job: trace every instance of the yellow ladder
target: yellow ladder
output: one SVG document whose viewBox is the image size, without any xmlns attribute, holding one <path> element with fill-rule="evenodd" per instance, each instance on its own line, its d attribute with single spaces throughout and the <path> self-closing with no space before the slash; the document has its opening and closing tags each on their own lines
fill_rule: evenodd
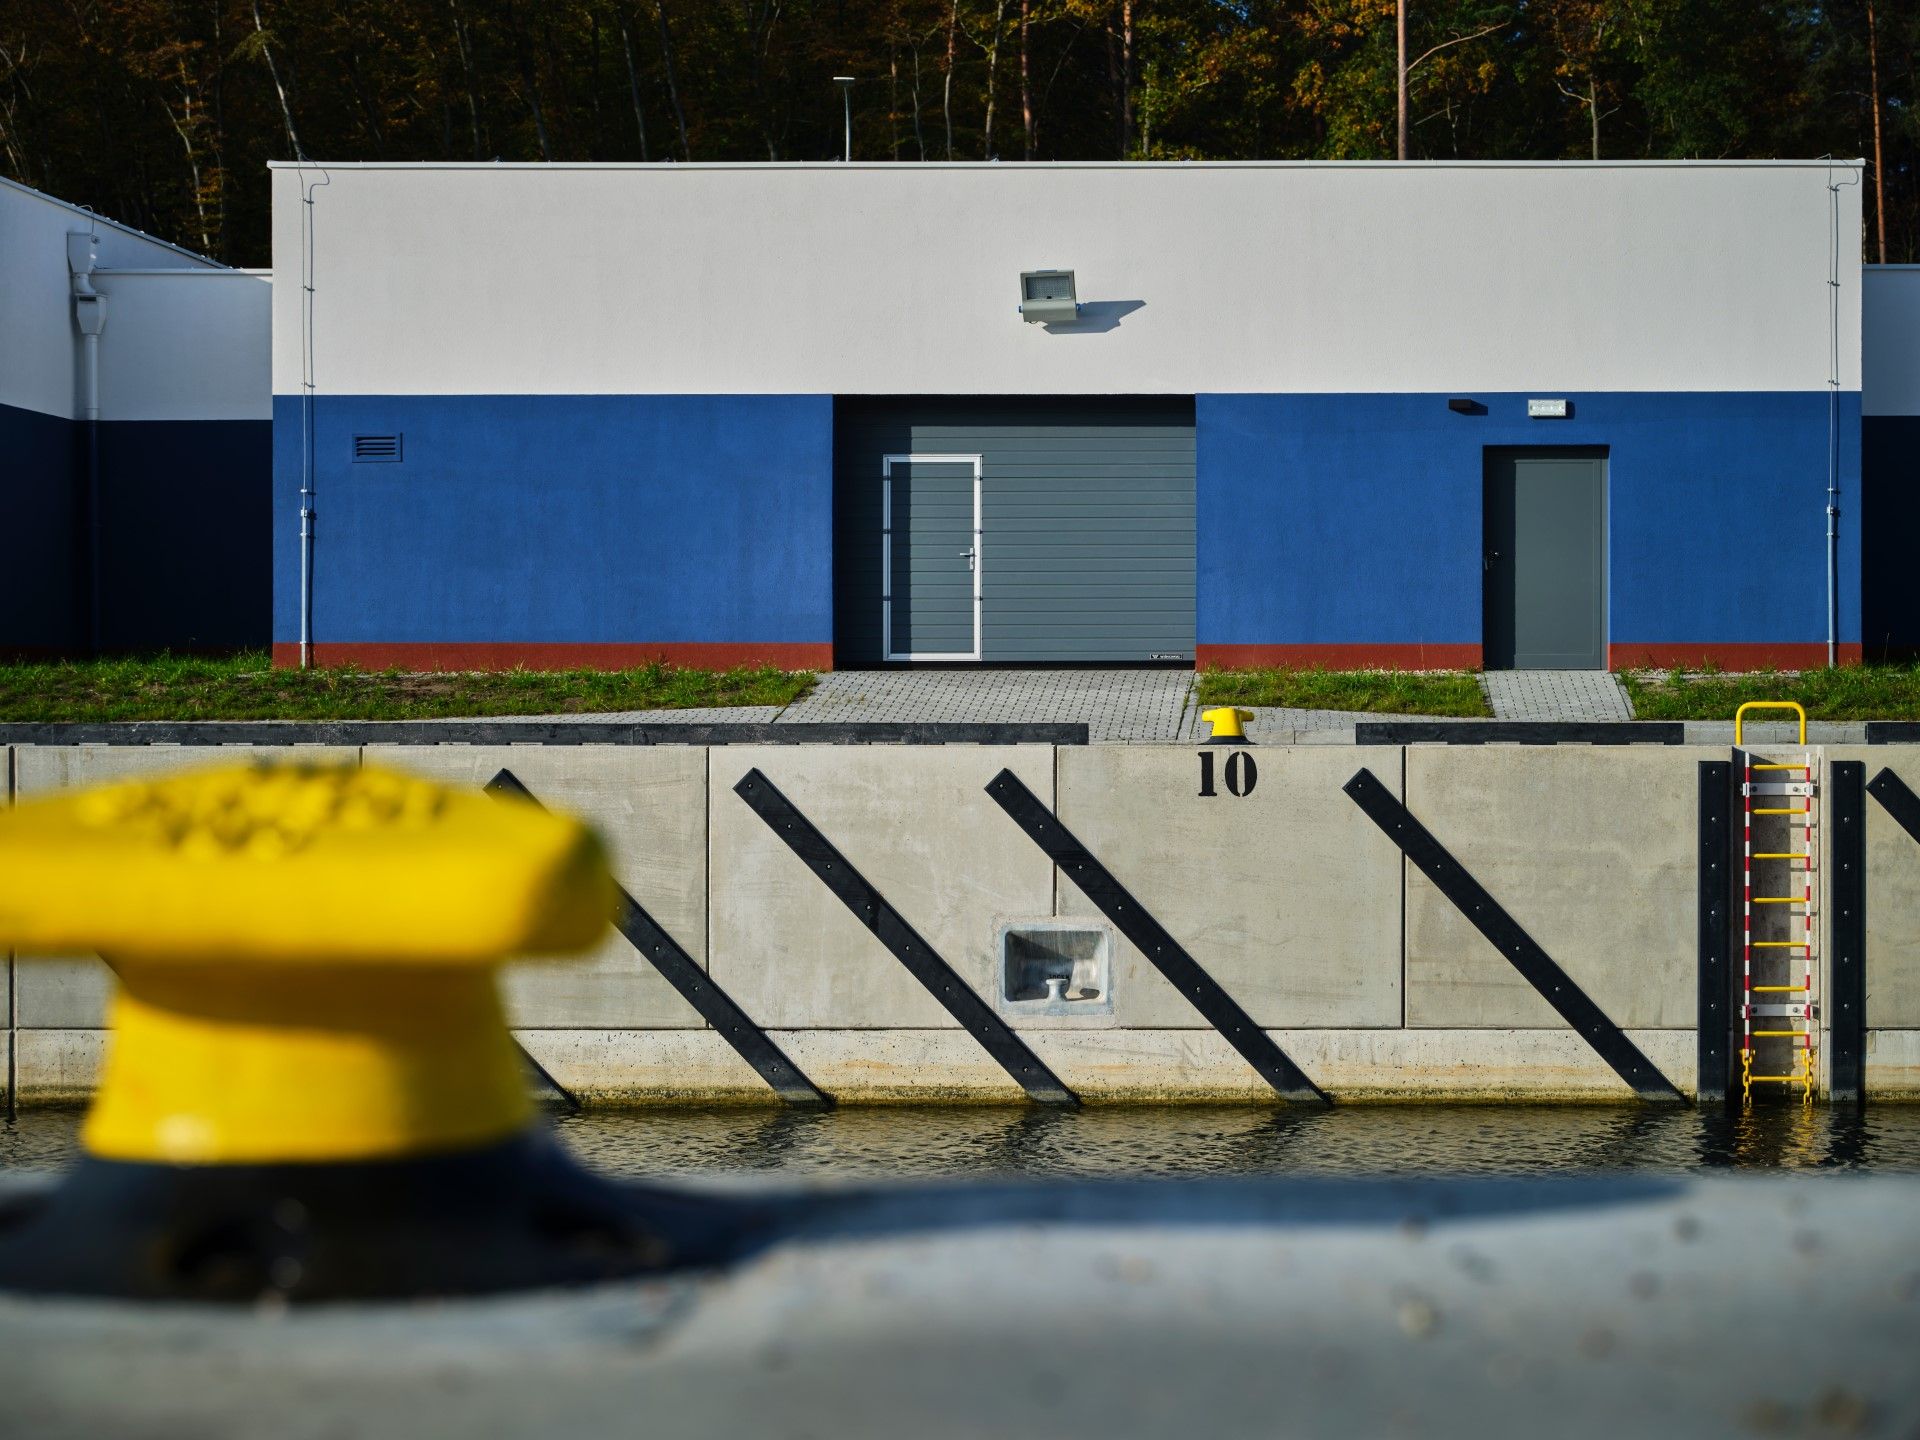
<svg viewBox="0 0 1920 1440">
<path fill-rule="evenodd" d="M 1741 1074 L 1743 1106 L 1750 1106 L 1754 1084 L 1799 1085 L 1803 1104 L 1814 1100 L 1817 1001 L 1816 986 L 1818 830 L 1816 756 L 1806 745 L 1806 711 L 1795 702 L 1755 701 L 1737 707 L 1734 740 L 1743 762 L 1743 969 Z M 1748 710 L 1791 710 L 1798 718 L 1799 757 L 1760 759 L 1743 747 L 1743 721 Z M 1777 1067 L 1788 1073 L 1754 1073 L 1755 1040 L 1787 1040 L 1797 1063 Z M 1789 917 L 1783 938 L 1754 939 L 1755 906 L 1783 906 Z M 1755 850 L 1755 817 L 1771 835 L 1783 836 L 1773 849 Z M 1771 893 L 1755 894 L 1755 864 L 1765 864 Z M 1754 983 L 1757 962 L 1770 983 Z M 1798 984 L 1793 983 L 1795 959 L 1801 960 Z"/>
</svg>

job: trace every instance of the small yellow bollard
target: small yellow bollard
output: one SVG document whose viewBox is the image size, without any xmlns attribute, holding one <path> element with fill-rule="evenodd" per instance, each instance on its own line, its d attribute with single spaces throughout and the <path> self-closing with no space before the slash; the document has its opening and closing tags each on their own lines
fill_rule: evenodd
<svg viewBox="0 0 1920 1440">
<path fill-rule="evenodd" d="M 1209 744 L 1250 744 L 1243 734 L 1243 724 L 1254 719 L 1254 712 L 1248 709 L 1236 707 L 1219 707 L 1205 710 L 1200 717 L 1211 725 Z"/>
<path fill-rule="evenodd" d="M 689 1252 L 651 1223 L 626 1189 L 582 1171 L 538 1131 L 522 1064 L 496 993 L 494 969 L 510 955 L 581 950 L 606 933 L 617 896 L 599 841 L 586 825 L 540 808 L 371 768 L 259 765 L 126 782 L 21 805 L 0 818 L 0 944 L 29 954 L 103 954 L 119 980 L 108 1061 L 82 1133 L 83 1158 L 33 1220 L 0 1232 L 0 1288 L 177 1299 L 334 1298 L 469 1291 L 602 1278 L 678 1262 Z"/>
</svg>

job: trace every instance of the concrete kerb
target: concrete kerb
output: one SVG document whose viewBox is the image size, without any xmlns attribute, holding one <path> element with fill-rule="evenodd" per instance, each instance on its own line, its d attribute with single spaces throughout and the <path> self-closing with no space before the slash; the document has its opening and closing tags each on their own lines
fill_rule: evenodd
<svg viewBox="0 0 1920 1440">
<path fill-rule="evenodd" d="M 1623 1103 L 1634 1094 L 1579 1037 L 1563 1026 L 1552 1029 L 1270 1029 L 1266 1033 L 1338 1102 L 1446 1101 L 1450 1102 Z M 960 1028 L 891 1027 L 883 1029 L 776 1029 L 769 1032 L 781 1049 L 842 1104 L 1025 1103 L 1020 1088 Z M 1049 1068 L 1086 1101 L 1114 1103 L 1277 1103 L 1272 1090 L 1218 1033 L 1205 1028 L 1103 1030 L 1023 1029 L 1022 1036 Z M 590 1103 L 633 1105 L 697 1103 L 775 1104 L 769 1090 L 709 1031 L 517 1031 L 518 1038 L 561 1084 Z M 1633 1030 L 1628 1037 L 1687 1094 L 1693 1090 L 1692 1031 Z M 1920 1043 L 1898 1058 L 1890 1053 L 1886 1063 L 1920 1066 Z"/>
<path fill-rule="evenodd" d="M 13 1032 L 13 1053 L 19 1104 L 63 1105 L 83 1102 L 93 1095 L 112 1035 L 107 1029 L 82 1027 L 22 1027 Z"/>
</svg>

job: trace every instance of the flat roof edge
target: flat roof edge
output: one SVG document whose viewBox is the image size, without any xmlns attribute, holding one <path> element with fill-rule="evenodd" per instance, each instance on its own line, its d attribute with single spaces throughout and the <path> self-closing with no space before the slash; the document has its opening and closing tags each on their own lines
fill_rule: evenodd
<svg viewBox="0 0 1920 1440">
<path fill-rule="evenodd" d="M 267 165 L 273 170 L 624 171 L 877 171 L 881 172 L 1063 170 L 1147 170 L 1164 171 L 1281 169 L 1318 170 L 1340 169 L 1426 171 L 1457 169 L 1622 170 L 1681 169 L 1814 169 L 1864 167 L 1865 160 L 1816 157 L 1797 159 L 1456 160 L 1217 160 L 1191 161 L 835 161 L 713 162 L 346 161 L 342 162 L 272 160 Z"/>
</svg>

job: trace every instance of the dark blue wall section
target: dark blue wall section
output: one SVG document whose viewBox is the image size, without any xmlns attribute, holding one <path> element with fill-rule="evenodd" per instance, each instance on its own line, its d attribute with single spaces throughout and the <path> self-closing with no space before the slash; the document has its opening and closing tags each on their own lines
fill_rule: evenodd
<svg viewBox="0 0 1920 1440">
<path fill-rule="evenodd" d="M 1915 565 L 1920 544 L 1920 416 L 1865 417 L 1862 421 L 1861 511 L 1863 520 L 1862 599 L 1864 649 L 1869 660 L 1920 656 L 1920 566 Z"/>
<path fill-rule="evenodd" d="M 0 523 L 4 524 L 6 547 L 0 562 L 0 653 L 71 653 L 86 642 L 82 627 L 76 549 L 80 509 L 77 426 L 66 419 L 0 404 Z"/>
<path fill-rule="evenodd" d="M 316 500 L 314 628 L 320 644 L 468 642 L 830 642 L 832 635 L 832 401 L 828 396 L 320 396 L 313 405 Z M 282 395 L 275 400 L 274 636 L 284 644 L 298 637 L 298 493 L 301 469 L 300 401 Z M 400 434 L 400 463 L 353 463 L 355 434 Z"/>
<path fill-rule="evenodd" d="M 271 423 L 260 421 L 118 421 L 101 426 L 102 499 L 103 645 L 112 651 L 265 649 L 271 638 Z"/>
<path fill-rule="evenodd" d="M 1206 395 L 1198 398 L 1198 638 L 1201 646 L 1478 645 L 1482 636 L 1482 452 L 1496 446 L 1605 446 L 1609 454 L 1610 639 L 1614 645 L 1824 643 L 1828 402 L 1825 393 L 1573 393 L 1567 420 L 1528 420 L 1525 395 L 1476 394 L 1484 413 L 1454 414 L 1444 394 Z M 1840 408 L 1842 642 L 1860 641 L 1859 396 L 1848 392 Z"/>
<path fill-rule="evenodd" d="M 99 427 L 101 519 L 101 644 L 109 652 L 217 650 L 265 646 L 270 640 L 271 426 L 264 421 L 103 422 Z M 0 484 L 8 550 L 0 571 L 0 652 L 78 655 L 88 646 L 83 593 L 86 426 L 67 419 L 0 405 Z"/>
</svg>

